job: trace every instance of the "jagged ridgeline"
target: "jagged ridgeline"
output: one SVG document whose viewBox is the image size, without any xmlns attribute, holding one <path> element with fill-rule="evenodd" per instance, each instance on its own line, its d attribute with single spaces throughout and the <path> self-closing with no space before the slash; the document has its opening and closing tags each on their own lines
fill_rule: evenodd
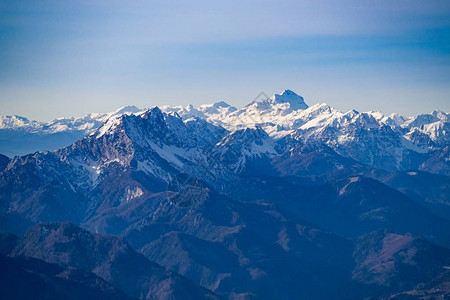
<svg viewBox="0 0 450 300">
<path fill-rule="evenodd" d="M 0 168 L 0 260 L 3 280 L 9 283 L 0 287 L 0 298 L 28 299 L 32 294 L 42 298 L 97 299 L 343 299 L 422 297 L 449 297 L 450 197 L 449 114 L 439 111 L 414 117 L 386 116 L 376 112 L 340 112 L 324 104 L 309 106 L 295 92 L 287 91 L 237 109 L 222 101 L 211 105 L 141 109 L 130 106 L 108 114 L 91 114 L 83 118 L 58 119 L 45 124 L 18 117 L 3 117 L 0 126 L 1 143 Z"/>
</svg>

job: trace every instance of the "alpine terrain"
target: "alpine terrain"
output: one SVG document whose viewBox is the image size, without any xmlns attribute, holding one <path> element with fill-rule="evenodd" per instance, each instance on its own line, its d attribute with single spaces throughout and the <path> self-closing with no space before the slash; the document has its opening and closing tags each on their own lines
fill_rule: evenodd
<svg viewBox="0 0 450 300">
<path fill-rule="evenodd" d="M 450 291 L 450 113 L 438 111 L 412 117 L 377 112 L 339 111 L 325 104 L 307 105 L 302 97 L 289 89 L 266 99 L 252 102 L 239 109 L 222 101 L 197 107 L 165 106 L 144 109 L 128 106 L 107 114 L 90 114 L 81 118 L 64 118 L 42 123 L 17 116 L 3 116 L 0 120 L 0 248 L 1 275 L 0 298 L 7 299 L 188 299 L 448 299 Z"/>
</svg>

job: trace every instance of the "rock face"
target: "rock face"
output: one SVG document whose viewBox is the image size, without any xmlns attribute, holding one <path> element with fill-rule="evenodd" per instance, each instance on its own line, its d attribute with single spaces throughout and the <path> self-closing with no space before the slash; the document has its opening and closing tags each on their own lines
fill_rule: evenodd
<svg viewBox="0 0 450 300">
<path fill-rule="evenodd" d="M 157 107 L 133 113 L 113 114 L 100 126 L 69 146 L 51 152 L 43 151 L 10 159 L 0 156 L 0 230 L 22 236 L 3 235 L 0 243 L 7 264 L 15 265 L 19 275 L 27 272 L 21 257 L 31 257 L 60 269 L 50 274 L 43 268 L 33 267 L 36 273 L 48 278 L 50 295 L 59 291 L 66 295 L 72 285 L 92 287 L 94 293 L 111 292 L 112 297 L 118 293 L 142 299 L 194 299 L 223 297 L 230 299 L 359 299 L 369 297 L 387 297 L 413 292 L 430 283 L 444 280 L 450 245 L 450 221 L 447 213 L 448 203 L 447 114 L 440 112 L 409 118 L 397 115 L 385 116 L 380 113 L 340 112 L 326 105 L 307 106 L 299 95 L 287 90 L 281 94 L 237 109 L 223 102 L 198 107 Z M 79 282 L 74 277 L 60 278 L 70 267 L 83 273 Z M 12 122 L 18 126 L 27 122 L 19 119 Z"/>
<path fill-rule="evenodd" d="M 10 160 L 7 156 L 0 154 L 0 170 L 4 170 L 10 161 Z"/>
</svg>

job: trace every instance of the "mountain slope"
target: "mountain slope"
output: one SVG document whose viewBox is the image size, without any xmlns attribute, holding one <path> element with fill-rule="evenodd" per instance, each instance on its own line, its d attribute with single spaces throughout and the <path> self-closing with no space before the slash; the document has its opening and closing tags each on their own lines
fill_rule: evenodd
<svg viewBox="0 0 450 300">
<path fill-rule="evenodd" d="M 204 130 L 210 132 L 217 128 L 201 120 L 184 122 L 179 119 L 176 123 L 171 116 L 164 116 L 157 107 L 137 115 L 127 115 L 111 118 L 100 128 L 92 134 L 67 147 L 54 152 L 42 152 L 27 156 L 14 158 L 7 168 L 0 173 L 0 198 L 2 211 L 11 214 L 16 213 L 32 221 L 62 221 L 66 220 L 78 223 L 97 209 L 104 209 L 143 195 L 147 192 L 158 192 L 166 189 L 179 172 L 187 173 L 199 177 L 208 182 L 222 186 L 233 177 L 225 175 L 232 172 L 219 164 L 208 150 L 210 138 L 202 138 Z M 122 189 L 119 194 L 114 195 L 109 192 L 112 180 Z M 224 131 L 218 130 L 217 142 Z M 180 137 L 182 131 L 187 132 Z"/>
<path fill-rule="evenodd" d="M 371 233 L 359 238 L 356 243 L 354 255 L 356 263 L 356 266 L 353 272 L 353 278 L 358 281 L 376 285 L 383 287 L 389 287 L 392 291 L 399 290 L 410 289 L 416 286 L 418 282 L 426 282 L 441 274 L 444 270 L 443 265 L 450 263 L 450 250 L 448 249 L 436 246 L 422 239 L 414 237 L 410 235 L 400 235 L 383 230 Z"/>
<path fill-rule="evenodd" d="M 441 217 L 449 219 L 450 217 L 450 177 L 439 175 L 416 170 L 411 170 L 406 172 L 394 172 L 386 176 L 381 178 L 382 182 L 400 191 Z"/>
<path fill-rule="evenodd" d="M 131 298 L 102 279 L 90 273 L 81 270 L 70 268 L 63 268 L 53 264 L 48 264 L 43 261 L 27 257 L 18 257 L 12 258 L 0 254 L 0 264 L 2 267 L 0 271 L 0 277 L 2 284 L 0 288 L 0 297 L 4 299 L 87 299 L 91 300 L 98 299 L 138 299 L 136 298 Z"/>
<path fill-rule="evenodd" d="M 223 138 L 220 142 L 215 145 L 213 154 L 218 160 L 231 168 L 234 172 L 243 176 L 250 176 L 256 174 L 260 174 L 272 172 L 271 159 L 278 155 L 276 143 L 269 137 L 265 131 L 258 127 L 255 128 L 248 128 L 234 131 Z"/>
<path fill-rule="evenodd" d="M 195 285 L 185 278 L 167 271 L 160 266 L 147 260 L 142 255 L 135 253 L 126 242 L 116 237 L 105 237 L 91 233 L 69 223 L 40 224 L 33 227 L 22 237 L 17 240 L 9 255 L 13 257 L 19 257 L 23 256 L 37 258 L 64 267 L 71 267 L 93 273 L 122 290 L 130 296 L 142 299 L 219 299 L 214 294 Z"/>
<path fill-rule="evenodd" d="M 290 188 L 286 188 L 286 192 L 273 183 L 269 189 L 277 189 L 278 202 L 284 209 L 295 215 L 316 225 L 342 236 L 354 237 L 380 229 L 388 229 L 402 234 L 411 233 L 417 236 L 421 236 L 439 245 L 450 246 L 449 228 L 450 222 L 435 215 L 405 195 L 373 179 L 359 176 L 349 178 L 333 181 L 320 185 L 308 187 L 302 187 L 297 184 Z"/>
<path fill-rule="evenodd" d="M 217 193 L 199 181 L 195 181 L 185 186 L 182 190 L 163 193 L 128 203 L 102 213 L 88 221 L 84 226 L 122 235 L 134 248 L 139 250 L 149 258 L 169 268 L 218 293 L 232 298 L 247 297 L 251 294 L 260 299 L 291 298 L 298 294 L 304 297 L 318 297 L 318 290 L 326 283 L 327 289 L 320 293 L 330 295 L 349 283 L 352 262 L 350 253 L 351 245 L 349 241 L 324 232 L 299 221 L 295 222 L 277 212 L 276 208 L 265 205 L 251 205 L 238 202 Z M 321 273 L 322 269 L 327 269 L 327 273 Z M 337 255 L 339 263 L 335 264 Z M 333 278 L 330 282 L 325 278 Z"/>
</svg>

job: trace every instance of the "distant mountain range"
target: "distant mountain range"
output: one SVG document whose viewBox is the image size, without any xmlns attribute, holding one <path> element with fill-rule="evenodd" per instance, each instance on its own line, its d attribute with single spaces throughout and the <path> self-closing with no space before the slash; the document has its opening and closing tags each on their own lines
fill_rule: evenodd
<svg viewBox="0 0 450 300">
<path fill-rule="evenodd" d="M 378 168 L 392 170 L 421 169 L 441 174 L 450 174 L 448 150 L 450 126 L 450 114 L 438 111 L 413 117 L 406 117 L 396 114 L 387 116 L 377 112 L 368 112 L 360 113 L 354 110 L 343 113 L 325 104 L 318 104 L 308 107 L 303 98 L 292 91 L 286 90 L 263 101 L 254 101 L 240 109 L 233 107 L 222 101 L 209 105 L 202 105 L 196 109 L 190 105 L 186 107 L 176 106 L 162 106 L 161 111 L 167 114 L 178 115 L 185 121 L 197 118 L 205 120 L 209 123 L 231 132 L 246 128 L 262 128 L 274 141 L 289 143 L 326 144 L 342 156 L 352 158 L 362 163 Z M 42 150 L 55 150 L 68 145 L 93 132 L 109 120 L 124 114 L 135 114 L 144 111 L 134 106 L 127 106 L 107 114 L 92 114 L 79 118 L 60 118 L 47 123 L 41 123 L 17 116 L 4 116 L 0 118 L 0 153 L 9 156 L 22 155 Z M 440 161 L 435 161 L 436 156 L 442 156 Z"/>
<path fill-rule="evenodd" d="M 66 146 L 87 135 L 104 124 L 110 117 L 130 113 L 135 113 L 141 111 L 137 107 L 131 106 L 127 106 L 110 113 L 94 113 L 78 118 L 59 118 L 49 122 L 45 122 L 31 121 L 24 117 L 18 116 L 0 116 L 0 153 L 12 157 L 16 155 L 23 155 L 43 150 L 54 150 Z"/>
<path fill-rule="evenodd" d="M 44 124 L 28 121 L 15 117 L 3 118 L 1 133 L 4 140 L 15 139 L 30 147 L 37 147 L 32 138 L 45 142 L 62 134 L 74 140 L 51 151 L 41 151 L 22 156 L 0 155 L 0 230 L 5 233 L 0 237 L 0 261 L 26 282 L 0 289 L 1 298 L 45 278 L 47 288 L 42 295 L 69 295 L 74 299 L 97 297 L 153 299 L 346 299 L 420 297 L 428 293 L 437 297 L 449 297 L 450 235 L 450 199 L 449 114 L 437 111 L 416 117 L 386 116 L 379 113 L 340 112 L 324 104 L 308 107 L 301 96 L 287 90 L 268 99 L 253 102 L 238 110 L 223 102 L 197 107 L 156 107 L 145 110 L 127 107 L 110 114 L 92 114 L 82 119 L 63 119 Z"/>
</svg>

